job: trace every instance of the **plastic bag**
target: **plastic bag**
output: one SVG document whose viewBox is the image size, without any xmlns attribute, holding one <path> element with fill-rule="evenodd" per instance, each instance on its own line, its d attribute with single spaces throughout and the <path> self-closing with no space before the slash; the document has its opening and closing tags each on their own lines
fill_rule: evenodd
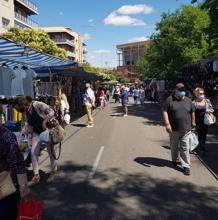
<svg viewBox="0 0 218 220">
<path fill-rule="evenodd" d="M 199 144 L 199 142 L 197 134 L 195 132 L 191 132 L 190 135 L 190 140 L 189 138 L 190 144 L 190 152 L 192 152 Z"/>
<path fill-rule="evenodd" d="M 37 199 L 32 195 L 32 197 L 31 201 L 26 202 L 21 200 L 18 207 L 18 219 L 16 220 L 42 220 L 42 215 L 43 205 L 44 205 L 42 201 L 35 200 Z"/>
<path fill-rule="evenodd" d="M 204 118 L 204 124 L 209 126 L 210 125 L 214 124 L 215 122 L 216 124 L 216 117 L 211 113 L 205 113 Z"/>
<path fill-rule="evenodd" d="M 64 116 L 64 121 L 68 126 L 70 123 L 70 116 L 67 112 Z"/>
<path fill-rule="evenodd" d="M 39 136 L 40 142 L 49 142 L 49 130 L 47 129 L 41 133 L 40 134 Z"/>
</svg>

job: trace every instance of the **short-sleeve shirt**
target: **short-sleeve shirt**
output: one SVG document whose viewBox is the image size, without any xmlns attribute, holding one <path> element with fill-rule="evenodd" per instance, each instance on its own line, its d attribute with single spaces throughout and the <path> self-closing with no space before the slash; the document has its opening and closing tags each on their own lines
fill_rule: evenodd
<svg viewBox="0 0 218 220">
<path fill-rule="evenodd" d="M 184 99 L 180 100 L 175 97 L 176 96 L 171 96 L 169 97 L 168 97 L 163 107 L 163 111 L 165 111 L 168 113 L 169 117 L 169 121 L 172 127 L 172 130 L 175 131 L 182 131 L 186 132 L 191 130 L 192 128 L 191 117 L 191 113 L 194 111 L 192 101 L 188 97 L 184 97 Z"/>
<path fill-rule="evenodd" d="M 93 100 L 93 103 L 95 98 L 94 91 L 90 88 L 88 89 L 87 90 L 84 95 L 83 100 L 84 98 L 84 104 L 87 106 L 92 106 L 92 102 L 91 104 L 90 100 Z"/>
<path fill-rule="evenodd" d="M 128 92 L 125 90 L 124 90 L 121 95 L 121 97 L 122 105 L 126 105 L 128 102 Z"/>
<path fill-rule="evenodd" d="M 0 95 L 9 96 L 11 96 L 11 89 L 12 87 L 11 88 L 12 81 L 15 77 L 15 76 L 12 70 L 6 67 L 0 67 Z"/>
<path fill-rule="evenodd" d="M 16 77 L 12 80 L 12 86 L 11 84 L 12 92 L 12 96 L 23 95 L 24 95 L 23 82 L 23 80 L 26 76 L 26 72 L 24 70 L 17 68 L 16 67 L 13 71 Z"/>
</svg>

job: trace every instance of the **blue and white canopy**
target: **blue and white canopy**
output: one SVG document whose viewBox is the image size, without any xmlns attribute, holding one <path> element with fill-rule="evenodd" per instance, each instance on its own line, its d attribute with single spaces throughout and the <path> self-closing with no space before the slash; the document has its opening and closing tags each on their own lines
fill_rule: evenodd
<svg viewBox="0 0 218 220">
<path fill-rule="evenodd" d="M 4 64 L 10 67 L 19 66 L 26 66 L 30 68 L 35 68 L 48 67 L 46 68 L 62 66 L 67 67 L 72 66 L 75 64 L 73 61 L 60 59 L 60 58 L 40 52 L 27 46 L 22 43 L 20 43 L 10 40 L 5 37 L 0 36 L 0 65 Z"/>
</svg>

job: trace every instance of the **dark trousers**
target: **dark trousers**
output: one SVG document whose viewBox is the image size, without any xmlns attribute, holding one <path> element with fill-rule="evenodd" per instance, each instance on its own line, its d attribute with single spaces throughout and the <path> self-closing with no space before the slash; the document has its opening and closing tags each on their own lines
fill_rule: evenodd
<svg viewBox="0 0 218 220">
<path fill-rule="evenodd" d="M 197 125 L 197 130 L 199 141 L 199 146 L 200 150 L 205 150 L 205 144 L 208 131 L 208 126 L 206 125 L 203 124 L 205 123 L 200 123 L 198 124 Z"/>
<path fill-rule="evenodd" d="M 18 209 L 18 205 L 20 200 L 20 195 L 18 189 L 16 192 L 11 195 L 8 196 L 3 199 L 0 200 L 0 220 L 17 220 Z"/>
</svg>

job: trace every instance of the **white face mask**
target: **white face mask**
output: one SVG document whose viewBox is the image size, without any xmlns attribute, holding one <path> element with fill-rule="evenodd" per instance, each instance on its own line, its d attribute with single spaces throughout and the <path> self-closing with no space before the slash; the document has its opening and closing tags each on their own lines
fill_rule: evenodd
<svg viewBox="0 0 218 220">
<path fill-rule="evenodd" d="M 203 100 L 205 97 L 205 95 L 200 95 L 199 94 L 198 99 Z"/>
</svg>

